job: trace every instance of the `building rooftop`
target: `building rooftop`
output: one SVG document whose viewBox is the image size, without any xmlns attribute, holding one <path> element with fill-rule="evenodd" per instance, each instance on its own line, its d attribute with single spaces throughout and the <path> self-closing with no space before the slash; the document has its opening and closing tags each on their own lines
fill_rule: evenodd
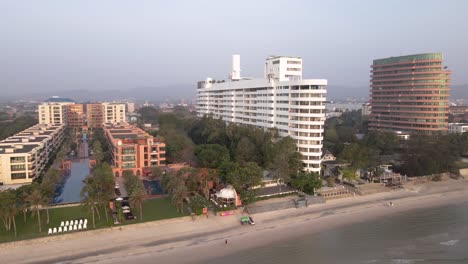
<svg viewBox="0 0 468 264">
<path fill-rule="evenodd" d="M 267 59 L 271 59 L 284 58 L 290 58 L 297 59 L 301 59 L 301 57 L 295 56 L 281 56 L 275 55 L 271 55 L 267 57 Z"/>
<path fill-rule="evenodd" d="M 10 145 L 4 146 L 0 146 L 0 154 L 23 154 L 31 152 L 33 149 L 39 146 L 39 144 L 30 144 L 26 145 L 12 144 Z M 7 149 L 13 149 L 13 152 L 7 152 Z M 21 146 L 21 148 L 17 148 L 14 146 Z"/>
<path fill-rule="evenodd" d="M 416 54 L 403 56 L 393 57 L 378 59 L 374 60 L 373 63 L 374 65 L 391 64 L 393 63 L 408 62 L 415 60 L 442 60 L 442 53 L 426 53 L 422 54 Z"/>
</svg>

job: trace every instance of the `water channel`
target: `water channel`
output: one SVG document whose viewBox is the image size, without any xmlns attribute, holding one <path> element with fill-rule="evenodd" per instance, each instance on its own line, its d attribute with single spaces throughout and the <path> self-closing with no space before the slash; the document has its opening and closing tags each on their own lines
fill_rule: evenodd
<svg viewBox="0 0 468 264">
<path fill-rule="evenodd" d="M 89 165 L 88 148 L 88 144 L 86 134 L 83 134 L 82 142 L 79 146 L 78 156 L 71 159 L 71 170 L 69 176 L 63 176 L 62 181 L 58 187 L 56 191 L 57 195 L 54 199 L 54 204 L 75 203 L 81 200 L 80 194 L 81 190 L 84 185 L 83 180 L 86 177 L 90 174 Z"/>
</svg>

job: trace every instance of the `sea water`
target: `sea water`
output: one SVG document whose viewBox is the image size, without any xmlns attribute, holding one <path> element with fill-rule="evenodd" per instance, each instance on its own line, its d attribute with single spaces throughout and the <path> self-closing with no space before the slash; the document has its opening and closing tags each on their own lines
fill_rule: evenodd
<svg viewBox="0 0 468 264">
<path fill-rule="evenodd" d="M 314 234 L 307 234 L 307 230 L 302 237 L 274 243 L 269 245 L 251 249 L 221 258 L 204 261 L 204 263 L 217 264 L 221 263 L 226 264 L 254 263 L 258 264 L 275 263 L 375 263 L 405 264 L 414 263 L 468 263 L 468 203 L 455 203 L 446 206 L 430 208 L 418 209 L 381 218 L 366 222 L 344 226 Z"/>
</svg>

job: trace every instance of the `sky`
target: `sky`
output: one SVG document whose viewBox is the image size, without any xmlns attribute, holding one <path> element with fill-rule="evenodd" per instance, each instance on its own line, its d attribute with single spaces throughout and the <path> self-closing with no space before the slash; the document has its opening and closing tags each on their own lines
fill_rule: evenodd
<svg viewBox="0 0 468 264">
<path fill-rule="evenodd" d="M 226 79 L 230 72 L 232 54 L 241 54 L 241 76 L 262 77 L 264 59 L 270 55 L 299 56 L 303 58 L 304 78 L 328 79 L 330 86 L 358 86 L 368 90 L 370 65 L 373 59 L 419 53 L 442 52 L 447 66 L 452 70 L 452 84 L 468 84 L 468 0 L 380 1 L 371 0 L 315 1 L 259 1 L 255 0 L 217 1 L 162 1 L 78 0 L 72 1 L 54 0 L 28 1 L 0 0 L 0 90 L 11 92 L 26 93 L 46 91 L 130 89 L 137 87 L 176 87 L 180 84 L 196 86 L 196 82 L 205 78 Z M 177 87 L 170 92 L 178 93 Z"/>
</svg>

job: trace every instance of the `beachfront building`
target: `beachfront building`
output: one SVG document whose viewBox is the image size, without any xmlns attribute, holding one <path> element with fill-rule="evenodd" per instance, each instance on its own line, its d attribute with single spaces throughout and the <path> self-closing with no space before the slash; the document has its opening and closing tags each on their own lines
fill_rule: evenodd
<svg viewBox="0 0 468 264">
<path fill-rule="evenodd" d="M 116 123 L 125 122 L 126 120 L 126 105 L 123 103 L 102 103 L 103 109 L 103 119 L 104 123 Z"/>
<path fill-rule="evenodd" d="M 38 105 L 38 116 L 39 124 L 65 124 L 67 119 L 67 106 L 74 103 L 74 101 L 70 99 L 66 98 L 62 98 L 57 96 L 53 96 L 41 104 Z"/>
<path fill-rule="evenodd" d="M 107 124 L 103 125 L 104 132 L 107 138 L 112 159 L 112 166 L 113 172 L 116 177 L 122 176 L 122 173 L 127 170 L 138 176 L 143 175 L 144 173 L 144 169 L 150 167 L 160 166 L 165 164 L 165 144 L 161 138 L 156 138 L 137 127 L 124 123 L 117 124 Z"/>
<path fill-rule="evenodd" d="M 51 158 L 52 154 L 60 145 L 64 137 L 65 124 L 37 124 L 4 140 L 0 141 L 0 184 L 10 185 L 11 184 L 22 184 L 31 183 L 33 179 L 45 171 L 47 164 Z"/>
<path fill-rule="evenodd" d="M 302 59 L 298 57 L 271 56 L 266 59 L 264 71 L 264 78 L 241 78 L 240 73 L 240 55 L 234 55 L 232 72 L 229 81 L 218 81 L 208 78 L 204 81 L 198 82 L 197 93 L 197 103 L 196 107 L 198 116 L 211 115 L 215 118 L 221 118 L 225 121 L 241 124 L 252 125 L 266 129 L 277 129 L 280 136 L 290 136 L 297 142 L 297 150 L 303 155 L 303 164 L 306 170 L 320 172 L 325 115 L 325 99 L 327 80 L 321 79 L 302 79 Z"/>
<path fill-rule="evenodd" d="M 463 133 L 468 132 L 468 123 L 449 123 L 448 126 L 448 132 L 453 133 Z"/>
<path fill-rule="evenodd" d="M 66 120 L 67 127 L 76 128 L 77 128 L 81 129 L 84 125 L 84 117 L 83 104 L 70 104 L 66 106 L 67 122 Z"/>
<path fill-rule="evenodd" d="M 421 54 L 387 58 L 374 60 L 371 72 L 371 84 L 370 95 L 371 113 L 369 117 L 369 129 L 394 130 L 408 132 L 434 132 L 447 130 L 448 120 L 450 73 L 442 64 L 442 53 Z"/>
</svg>

